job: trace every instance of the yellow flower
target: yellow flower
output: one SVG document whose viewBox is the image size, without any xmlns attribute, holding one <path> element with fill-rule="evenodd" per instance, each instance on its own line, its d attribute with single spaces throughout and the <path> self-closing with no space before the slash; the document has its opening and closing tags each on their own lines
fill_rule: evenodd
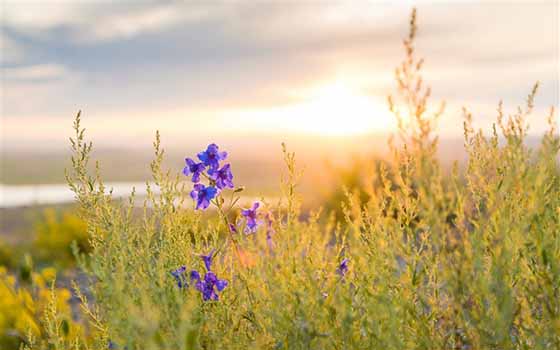
<svg viewBox="0 0 560 350">
<path fill-rule="evenodd" d="M 52 282 L 56 277 L 56 269 L 52 267 L 42 268 L 41 274 L 44 279 L 48 284 Z"/>
</svg>

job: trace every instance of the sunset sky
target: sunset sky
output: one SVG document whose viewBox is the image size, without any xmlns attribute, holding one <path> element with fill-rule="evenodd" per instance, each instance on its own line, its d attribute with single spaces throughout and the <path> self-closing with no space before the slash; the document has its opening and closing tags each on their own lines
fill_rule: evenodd
<svg viewBox="0 0 560 350">
<path fill-rule="evenodd" d="M 418 6 L 419 23 L 418 51 L 426 60 L 425 80 L 432 85 L 435 101 L 446 99 L 449 107 L 438 128 L 446 138 L 462 136 L 461 106 L 469 106 L 479 126 L 487 126 L 501 98 L 510 112 L 523 101 L 535 80 L 541 82 L 536 112 L 530 121 L 534 133 L 543 131 L 546 111 L 552 105 L 558 105 L 559 47 L 557 2 L 403 2 L 393 5 L 377 2 L 342 1 L 192 2 L 122 2 L 117 5 L 102 1 L 2 1 L 1 35 L 2 139 L 4 150 L 37 148 L 62 149 L 66 144 L 74 114 L 80 108 L 84 114 L 84 123 L 98 145 L 119 146 L 149 146 L 155 129 L 160 129 L 168 144 L 189 146 L 211 139 L 243 140 L 250 138 L 282 137 L 289 134 L 346 137 L 392 131 L 395 123 L 386 108 L 386 95 L 394 91 L 393 71 L 403 57 L 402 38 L 406 35 L 410 10 L 413 4 Z"/>
</svg>

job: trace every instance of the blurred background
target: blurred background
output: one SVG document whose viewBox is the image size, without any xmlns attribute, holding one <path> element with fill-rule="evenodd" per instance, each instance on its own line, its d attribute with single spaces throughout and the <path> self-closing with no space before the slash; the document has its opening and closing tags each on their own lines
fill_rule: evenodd
<svg viewBox="0 0 560 350">
<path fill-rule="evenodd" d="M 236 185 L 246 185 L 249 196 L 277 194 L 282 166 L 280 142 L 286 142 L 304 171 L 300 190 L 309 194 L 305 199 L 325 197 L 341 184 L 355 181 L 360 162 L 386 157 L 388 136 L 395 131 L 396 123 L 387 106 L 386 97 L 395 91 L 394 70 L 404 56 L 402 40 L 407 34 L 410 9 L 415 4 L 419 10 L 417 52 L 426 59 L 425 79 L 432 87 L 434 101 L 446 100 L 448 108 L 439 122 L 440 156 L 447 165 L 453 160 L 464 161 L 461 108 L 467 105 L 474 115 L 474 125 L 488 130 L 495 118 L 498 101 L 503 100 L 506 112 L 514 112 L 517 105 L 523 104 L 535 80 L 541 83 L 531 124 L 529 143 L 544 132 L 549 106 L 558 105 L 559 78 L 558 2 L 525 1 L 396 2 L 329 1 L 206 2 L 10 1 L 1 3 L 1 108 L 0 239 L 6 242 L 43 242 L 42 251 L 50 251 L 52 240 L 40 237 L 65 230 L 84 241 L 82 224 L 67 207 L 73 198 L 64 182 L 64 168 L 69 165 L 69 144 L 74 116 L 81 109 L 88 140 L 94 140 L 94 157 L 101 162 L 103 176 L 121 195 L 148 179 L 155 130 L 160 130 L 168 166 L 181 172 L 186 155 L 192 157 L 213 141 L 229 152 Z M 64 236 L 59 246 L 67 248 Z"/>
</svg>

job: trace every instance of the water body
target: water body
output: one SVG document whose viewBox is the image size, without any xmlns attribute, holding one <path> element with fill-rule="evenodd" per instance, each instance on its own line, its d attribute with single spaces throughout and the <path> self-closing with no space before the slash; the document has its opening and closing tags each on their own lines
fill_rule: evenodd
<svg viewBox="0 0 560 350">
<path fill-rule="evenodd" d="M 37 206 L 40 205 L 51 205 L 71 203 L 75 201 L 75 195 L 66 184 L 30 185 L 10 185 L 0 184 L 0 209 Z M 114 182 L 112 183 L 105 183 L 106 192 L 113 188 L 112 196 L 116 199 L 120 199 L 128 197 L 131 193 L 134 187 L 137 200 L 136 203 L 140 206 L 144 204 L 142 200 L 147 194 L 145 182 Z M 238 204 L 247 205 L 260 198 L 249 196 L 241 196 Z M 159 193 L 159 188 L 151 183 L 152 191 L 157 194 Z M 276 201 L 277 198 L 267 196 L 266 201 Z M 229 193 L 226 197 L 226 203 L 229 197 Z"/>
<path fill-rule="evenodd" d="M 30 185 L 8 185 L 0 184 L 0 208 L 12 208 L 38 205 L 59 204 L 71 203 L 75 201 L 75 195 L 66 184 Z M 141 197 L 146 196 L 146 184 L 141 182 L 118 182 L 114 183 L 105 183 L 107 190 L 113 188 L 113 198 L 123 198 L 128 196 L 132 192 L 133 186 L 136 190 L 136 196 Z M 154 188 L 154 192 L 157 192 L 157 188 Z"/>
</svg>

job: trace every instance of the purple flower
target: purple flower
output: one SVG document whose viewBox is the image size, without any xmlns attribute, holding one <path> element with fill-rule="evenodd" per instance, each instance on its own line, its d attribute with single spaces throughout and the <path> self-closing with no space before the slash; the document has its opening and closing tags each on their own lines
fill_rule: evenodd
<svg viewBox="0 0 560 350">
<path fill-rule="evenodd" d="M 214 169 L 209 169 L 208 173 L 211 179 L 215 181 L 216 185 L 219 189 L 223 189 L 228 187 L 233 189 L 234 185 L 232 179 L 233 181 L 233 176 L 230 168 L 230 164 L 226 164 L 220 170 Z"/>
<path fill-rule="evenodd" d="M 207 271 L 203 279 L 197 270 L 192 270 L 189 275 L 191 283 L 194 283 L 195 288 L 202 293 L 203 299 L 204 301 L 211 300 L 219 300 L 218 293 L 224 290 L 229 283 L 225 280 L 220 280 L 211 270 L 212 258 L 214 250 L 213 250 L 207 255 L 201 255 Z M 170 273 L 176 278 L 178 287 L 182 289 L 187 287 L 187 278 L 185 274 L 186 270 L 186 266 L 182 266 Z"/>
<path fill-rule="evenodd" d="M 218 191 L 215 187 L 209 186 L 207 187 L 202 184 L 195 184 L 193 189 L 189 195 L 196 201 L 196 209 L 200 209 L 205 210 L 210 205 L 210 201 L 216 196 Z"/>
<path fill-rule="evenodd" d="M 193 281 L 196 280 L 196 281 L 200 280 L 200 275 L 198 271 L 194 270 L 192 270 L 190 274 L 190 278 L 192 282 Z"/>
<path fill-rule="evenodd" d="M 211 267 L 214 250 L 213 250 L 207 255 L 200 255 L 203 260 L 207 271 L 203 279 L 199 272 L 195 270 L 191 271 L 190 276 L 191 281 L 196 283 L 194 285 L 196 289 L 202 293 L 203 299 L 204 301 L 211 300 L 218 300 L 218 296 L 217 292 L 222 292 L 228 284 L 227 280 L 222 280 L 218 279 L 216 275 L 211 271 Z"/>
<path fill-rule="evenodd" d="M 234 224 L 230 223 L 229 225 L 229 229 L 231 233 L 236 234 L 238 233 L 236 226 Z"/>
<path fill-rule="evenodd" d="M 192 160 L 193 159 L 187 158 L 184 160 L 186 161 L 186 165 L 183 170 L 183 174 L 188 177 L 191 173 L 192 175 L 192 182 L 197 183 L 200 181 L 200 177 L 201 173 L 203 173 L 205 169 L 205 165 L 202 163 L 197 163 Z"/>
<path fill-rule="evenodd" d="M 256 232 L 259 223 L 257 220 L 257 209 L 259 208 L 260 204 L 259 202 L 255 202 L 252 207 L 252 208 L 242 210 L 241 215 L 245 217 L 247 221 L 247 226 L 245 230 L 246 233 L 252 233 Z"/>
<path fill-rule="evenodd" d="M 228 283 L 226 280 L 221 280 L 217 279 L 215 283 L 217 290 L 221 292 L 222 291 L 227 287 Z"/>
<path fill-rule="evenodd" d="M 348 271 L 348 263 L 349 259 L 347 258 L 346 258 L 342 260 L 342 261 L 339 265 L 336 271 L 340 276 L 344 277 L 344 276 Z"/>
<path fill-rule="evenodd" d="M 210 167 L 210 169 L 217 170 L 219 167 L 219 161 L 227 159 L 227 152 L 219 152 L 219 148 L 216 144 L 212 143 L 207 147 L 206 151 L 201 152 L 196 156 L 201 160 L 203 164 Z"/>
<path fill-rule="evenodd" d="M 205 274 L 204 279 L 201 279 L 199 273 L 196 271 L 192 271 L 190 276 L 197 276 L 194 278 L 196 281 L 195 288 L 202 293 L 203 301 L 214 300 L 219 300 L 218 292 L 222 292 L 229 283 L 225 280 L 219 280 L 213 272 L 209 271 Z"/>
<path fill-rule="evenodd" d="M 212 260 L 214 251 L 214 248 L 209 254 L 205 255 L 201 255 L 202 260 L 203 259 L 205 266 L 207 270 L 208 271 L 212 270 L 211 269 Z"/>
<path fill-rule="evenodd" d="M 171 271 L 171 275 L 176 279 L 177 285 L 181 289 L 188 286 L 187 285 L 186 278 L 184 274 L 186 270 L 186 266 L 181 266 L 175 270 Z"/>
</svg>

